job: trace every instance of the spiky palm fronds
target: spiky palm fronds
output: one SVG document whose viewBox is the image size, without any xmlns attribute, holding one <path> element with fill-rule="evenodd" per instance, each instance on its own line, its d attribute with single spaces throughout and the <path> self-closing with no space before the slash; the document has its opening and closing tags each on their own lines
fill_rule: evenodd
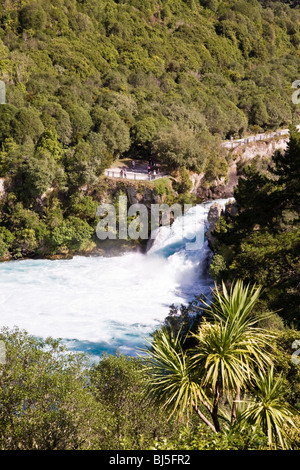
<svg viewBox="0 0 300 470">
<path fill-rule="evenodd" d="M 180 416 L 195 410 L 201 419 L 216 432 L 220 431 L 219 413 L 220 399 L 226 393 L 232 401 L 231 426 L 236 420 L 240 391 L 254 384 L 257 377 L 257 370 L 265 371 L 272 366 L 271 348 L 274 337 L 270 332 L 259 328 L 257 324 L 265 315 L 253 315 L 253 308 L 259 296 L 260 288 L 250 288 L 239 281 L 228 292 L 224 284 L 222 286 L 223 292 L 216 291 L 214 301 L 207 309 L 211 321 L 205 320 L 201 322 L 198 332 L 192 335 L 197 342 L 196 348 L 185 350 L 181 344 L 180 333 L 175 337 L 170 330 L 162 329 L 158 331 L 146 352 L 146 357 L 148 376 L 148 396 L 156 400 L 172 417 L 175 413 Z M 248 408 L 248 416 L 254 417 L 254 409 Z M 278 419 L 278 432 L 282 423 Z M 287 416 L 284 408 L 282 416 Z M 211 418 L 211 422 L 207 417 L 207 411 Z M 201 412 L 205 406 L 206 412 Z"/>
<path fill-rule="evenodd" d="M 260 371 L 256 376 L 255 391 L 255 400 L 250 403 L 246 410 L 241 413 L 240 420 L 241 423 L 245 422 L 263 430 L 263 432 L 267 435 L 269 447 L 273 449 L 279 448 L 284 449 L 290 448 L 289 440 L 285 430 L 286 426 L 296 427 L 292 417 L 300 413 L 295 410 L 284 400 L 285 382 L 281 376 L 275 378 L 273 367 L 266 372 Z"/>
<path fill-rule="evenodd" d="M 183 349 L 179 339 L 179 333 L 175 338 L 170 330 L 162 329 L 157 332 L 153 341 L 145 352 L 147 353 L 146 365 L 149 373 L 148 390 L 148 396 L 161 404 L 162 408 L 166 409 L 171 417 L 175 413 L 181 415 L 192 410 L 193 404 L 198 402 L 199 390 L 198 379 L 192 369 L 190 359 L 188 355 Z"/>
<path fill-rule="evenodd" d="M 201 324 L 198 333 L 194 334 L 197 342 L 193 357 L 195 367 L 201 368 L 205 386 L 210 382 L 213 389 L 218 384 L 223 393 L 241 388 L 246 381 L 252 381 L 255 367 L 264 368 L 272 364 L 272 358 L 270 352 L 275 335 L 264 329 L 258 327 L 257 323 L 267 316 L 265 315 L 253 315 L 252 311 L 260 295 L 261 287 L 254 287 L 244 286 L 242 281 L 237 281 L 228 292 L 224 282 L 222 286 L 222 294 L 217 288 L 214 294 L 214 302 L 206 310 L 212 321 Z"/>
</svg>

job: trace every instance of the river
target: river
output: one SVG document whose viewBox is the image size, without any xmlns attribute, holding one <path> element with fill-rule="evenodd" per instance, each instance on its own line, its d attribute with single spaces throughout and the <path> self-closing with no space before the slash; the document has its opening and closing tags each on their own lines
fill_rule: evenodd
<svg viewBox="0 0 300 470">
<path fill-rule="evenodd" d="M 195 206 L 184 215 L 177 218 L 171 227 L 162 227 L 157 230 L 151 247 L 146 254 L 133 252 L 114 257 L 83 257 L 77 256 L 70 260 L 23 260 L 0 263 L 0 327 L 18 327 L 37 337 L 45 337 L 61 338 L 70 349 L 86 352 L 97 359 L 103 351 L 110 353 L 120 352 L 129 355 L 136 355 L 151 333 L 167 316 L 171 304 L 185 304 L 195 296 L 202 293 L 209 295 L 214 284 L 208 273 L 208 266 L 211 253 L 204 235 L 206 229 L 208 211 L 213 202 L 224 204 L 226 200 L 218 200 Z"/>
</svg>

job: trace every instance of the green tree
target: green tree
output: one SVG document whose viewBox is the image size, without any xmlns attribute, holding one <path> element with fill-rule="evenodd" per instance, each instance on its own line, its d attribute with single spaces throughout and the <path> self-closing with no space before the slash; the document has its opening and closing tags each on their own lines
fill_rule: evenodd
<svg viewBox="0 0 300 470">
<path fill-rule="evenodd" d="M 289 435 L 288 437 L 287 430 L 288 427 L 295 427 L 294 419 L 296 411 L 282 398 L 285 390 L 286 384 L 282 377 L 275 378 L 273 367 L 266 373 L 259 370 L 255 382 L 255 394 L 256 400 L 253 401 L 240 416 L 240 420 L 250 424 L 256 429 L 262 429 L 268 438 L 268 445 L 270 449 L 286 449 L 290 448 Z"/>
<path fill-rule="evenodd" d="M 300 134 L 295 127 L 290 127 L 290 137 L 287 150 L 283 153 L 279 152 L 275 153 L 273 159 L 273 164 L 272 173 L 278 178 L 277 182 L 276 195 L 281 201 L 282 208 L 294 209 L 299 212 L 300 210 Z"/>
<path fill-rule="evenodd" d="M 0 107 L 0 139 L 2 143 L 5 139 L 6 139 L 11 137 L 14 124 L 14 120 L 17 110 L 14 106 L 13 106 L 9 104 Z"/>
<path fill-rule="evenodd" d="M 113 161 L 113 151 L 109 151 L 104 141 L 101 133 L 90 132 L 88 139 L 91 149 L 91 165 L 93 169 L 95 176 L 97 177 L 107 168 L 109 168 Z"/>
<path fill-rule="evenodd" d="M 94 229 L 89 225 L 87 221 L 75 216 L 70 216 L 64 220 L 60 226 L 55 226 L 51 233 L 50 238 L 50 243 L 52 248 L 54 252 L 76 251 L 80 251 L 85 249 L 92 248 L 95 246 L 92 240 L 92 236 L 94 233 Z"/>
<path fill-rule="evenodd" d="M 32 210 L 25 208 L 21 202 L 16 202 L 16 195 L 10 194 L 7 199 L 5 205 L 5 215 L 3 219 L 7 226 L 9 232 L 4 234 L 9 237 L 5 239 L 9 244 L 9 250 L 13 257 L 16 258 L 23 256 L 32 256 L 33 252 L 38 252 L 42 246 L 45 238 L 48 234 L 46 225 L 39 217 L 37 213 Z M 10 231 L 13 235 L 13 237 L 8 236 Z"/>
<path fill-rule="evenodd" d="M 256 367 L 265 370 L 272 364 L 270 352 L 267 348 L 271 346 L 272 334 L 258 327 L 257 323 L 267 316 L 262 314 L 253 316 L 252 312 L 260 293 L 260 288 L 245 286 L 239 281 L 228 291 L 223 283 L 222 293 L 216 290 L 213 303 L 207 309 L 208 319 L 200 323 L 199 331 L 193 334 L 196 344 L 191 351 L 184 349 L 179 336 L 174 337 L 172 331 L 164 330 L 158 331 L 147 350 L 149 381 L 148 386 L 149 393 L 171 416 L 175 413 L 181 415 L 193 410 L 198 414 L 199 418 L 215 432 L 220 432 L 220 405 L 222 398 L 227 397 L 232 403 L 230 422 L 232 426 L 236 422 L 237 404 L 241 391 L 247 389 L 254 379 Z M 208 411 L 210 418 L 206 418 Z"/>
<path fill-rule="evenodd" d="M 9 250 L 11 247 L 15 237 L 14 236 L 9 230 L 2 226 L 0 228 L 0 258 L 4 257 L 5 255 L 9 254 Z"/>
<path fill-rule="evenodd" d="M 100 123 L 99 124 L 97 132 L 100 134 L 103 141 L 109 153 L 113 155 L 115 159 L 117 158 L 130 148 L 130 135 L 128 126 L 124 122 L 116 112 L 110 111 L 104 113 Z"/>
<path fill-rule="evenodd" d="M 112 418 L 100 445 L 102 449 L 143 449 L 151 447 L 155 440 L 163 437 L 176 435 L 177 427 L 175 423 L 172 423 L 174 427 L 167 422 L 164 416 L 159 409 L 150 405 L 149 401 L 145 399 L 144 392 L 144 386 L 146 378 L 142 368 L 143 360 L 138 358 L 125 356 L 118 353 L 114 356 L 104 354 L 98 364 L 93 366 L 90 372 L 91 385 L 97 400 Z"/>
<path fill-rule="evenodd" d="M 185 166 L 186 168 L 200 171 L 203 167 L 203 164 L 205 160 L 199 141 L 191 129 L 186 130 L 180 129 L 175 125 L 171 127 L 160 131 L 152 142 L 151 153 L 156 160 L 167 165 L 171 169 L 176 169 Z"/>
<path fill-rule="evenodd" d="M 157 132 L 158 128 L 157 122 L 155 117 L 150 115 L 151 116 L 146 116 L 142 117 L 136 121 L 131 130 L 132 139 L 135 146 L 137 146 L 138 152 L 150 152 L 151 143 L 155 136 Z"/>
<path fill-rule="evenodd" d="M 71 143 L 72 133 L 72 127 L 69 115 L 66 110 L 63 109 L 60 104 L 56 103 L 48 102 L 43 107 L 41 115 L 41 119 L 46 129 L 53 127 L 55 128 L 60 142 L 65 145 L 69 145 Z"/>
<path fill-rule="evenodd" d="M 93 123 L 92 119 L 89 112 L 81 106 L 77 104 L 68 104 L 67 111 L 70 117 L 71 124 L 72 128 L 72 134 L 74 141 L 78 141 L 82 138 L 87 136 L 92 127 Z"/>
<path fill-rule="evenodd" d="M 62 159 L 63 155 L 63 148 L 62 144 L 58 141 L 58 135 L 55 129 L 47 129 L 41 136 L 37 144 L 36 148 L 40 150 L 44 150 L 48 152 L 53 158 L 56 162 Z"/>
<path fill-rule="evenodd" d="M 81 355 L 71 353 L 58 341 L 51 338 L 40 340 L 16 328 L 12 330 L 2 328 L 0 338 L 6 348 L 5 363 L 0 365 L 0 396 L 1 400 L 0 419 L 0 449 L 5 450 L 73 450 L 83 448 L 90 448 L 94 442 L 102 420 L 99 408 L 87 387 L 87 380 L 84 370 L 87 364 L 85 358 Z"/>
<path fill-rule="evenodd" d="M 43 30 L 45 26 L 47 17 L 46 13 L 42 6 L 37 3 L 29 3 L 22 8 L 19 13 L 20 23 L 23 29 L 31 29 L 37 32 Z"/>
<path fill-rule="evenodd" d="M 98 205 L 98 202 L 94 200 L 91 196 L 83 195 L 84 194 L 74 193 L 70 198 L 70 204 L 68 208 L 68 214 L 70 214 L 92 223 L 95 219 L 97 209 Z"/>
<path fill-rule="evenodd" d="M 35 144 L 43 132 L 44 131 L 44 127 L 40 118 L 38 111 L 33 108 L 22 108 L 15 114 L 15 120 L 13 123 L 13 135 L 17 143 L 21 144 L 25 142 L 26 138 L 31 138 Z"/>
<path fill-rule="evenodd" d="M 64 173 L 62 167 L 58 166 L 52 154 L 48 151 L 39 147 L 33 155 L 27 157 L 20 168 L 22 175 L 23 185 L 21 190 L 23 200 L 27 201 L 33 198 L 40 197 L 55 184 L 58 186 L 64 182 Z"/>
</svg>

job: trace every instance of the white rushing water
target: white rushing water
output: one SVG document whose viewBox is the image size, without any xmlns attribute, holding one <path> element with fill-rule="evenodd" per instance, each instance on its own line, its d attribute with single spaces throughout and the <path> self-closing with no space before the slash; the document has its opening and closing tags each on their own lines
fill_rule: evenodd
<svg viewBox="0 0 300 470">
<path fill-rule="evenodd" d="M 71 349 L 85 351 L 97 357 L 103 351 L 114 353 L 117 349 L 124 354 L 135 355 L 138 348 L 144 345 L 148 336 L 167 315 L 171 304 L 185 304 L 195 296 L 202 293 L 209 295 L 213 282 L 208 276 L 208 262 L 210 251 L 204 238 L 205 224 L 211 202 L 193 207 L 188 213 L 177 219 L 171 227 L 162 227 L 157 230 L 155 240 L 146 255 L 138 253 L 129 253 L 115 257 L 75 257 L 71 260 L 26 260 L 0 263 L 0 327 L 18 327 L 35 336 L 62 338 Z M 198 241 L 197 245 L 186 245 L 196 236 Z M 217 201 L 224 204 L 224 200 Z"/>
</svg>

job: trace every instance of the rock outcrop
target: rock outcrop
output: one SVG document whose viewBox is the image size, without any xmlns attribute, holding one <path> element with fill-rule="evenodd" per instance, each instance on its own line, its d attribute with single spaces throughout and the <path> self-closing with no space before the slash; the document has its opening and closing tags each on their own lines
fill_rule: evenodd
<svg viewBox="0 0 300 470">
<path fill-rule="evenodd" d="M 128 203 L 131 205 L 139 203 L 145 205 L 149 209 L 151 208 L 151 204 L 155 204 L 160 203 L 160 199 L 158 195 L 156 195 L 154 191 L 149 188 L 145 186 L 139 186 L 127 184 L 125 188 L 125 192 L 128 199 Z"/>
<path fill-rule="evenodd" d="M 271 158 L 275 151 L 280 150 L 286 150 L 289 140 L 289 136 L 284 138 L 279 138 L 270 140 L 251 142 L 246 145 L 241 145 L 232 150 L 231 153 L 234 158 L 241 158 L 246 160 L 250 160 L 258 155 L 267 158 Z"/>
<path fill-rule="evenodd" d="M 226 199 L 234 196 L 234 189 L 238 182 L 239 177 L 237 173 L 236 164 L 232 164 L 229 170 L 228 177 L 228 182 L 226 183 L 219 180 L 214 182 L 210 187 L 202 186 L 198 186 L 196 193 L 197 197 L 202 199 L 205 201 L 219 199 Z"/>
<path fill-rule="evenodd" d="M 221 215 L 223 209 L 221 205 L 217 203 L 214 203 L 210 208 L 208 215 L 207 221 L 209 226 L 208 230 L 206 232 L 206 236 L 208 240 L 209 245 L 212 249 L 213 246 L 214 240 L 212 233 L 217 222 L 218 222 Z"/>
<path fill-rule="evenodd" d="M 224 209 L 220 204 L 216 203 L 212 204 L 209 211 L 207 220 L 208 224 L 208 229 L 205 234 L 208 240 L 209 245 L 211 249 L 213 249 L 215 238 L 212 233 L 213 233 L 215 227 L 221 216 L 230 217 L 235 217 L 237 213 L 237 206 L 236 201 L 233 199 L 226 204 Z"/>
<path fill-rule="evenodd" d="M 271 159 L 276 150 L 285 151 L 287 147 L 289 138 L 285 137 L 266 141 L 261 141 L 251 142 L 246 145 L 240 145 L 232 150 L 228 150 L 231 158 L 231 163 L 230 163 L 226 181 L 217 179 L 208 187 L 205 183 L 205 179 L 204 174 L 198 175 L 191 175 L 191 180 L 193 183 L 193 192 L 196 196 L 205 200 L 226 199 L 234 196 L 234 189 L 238 182 L 239 176 L 239 172 L 238 168 L 248 164 L 257 156 L 267 159 Z"/>
</svg>

